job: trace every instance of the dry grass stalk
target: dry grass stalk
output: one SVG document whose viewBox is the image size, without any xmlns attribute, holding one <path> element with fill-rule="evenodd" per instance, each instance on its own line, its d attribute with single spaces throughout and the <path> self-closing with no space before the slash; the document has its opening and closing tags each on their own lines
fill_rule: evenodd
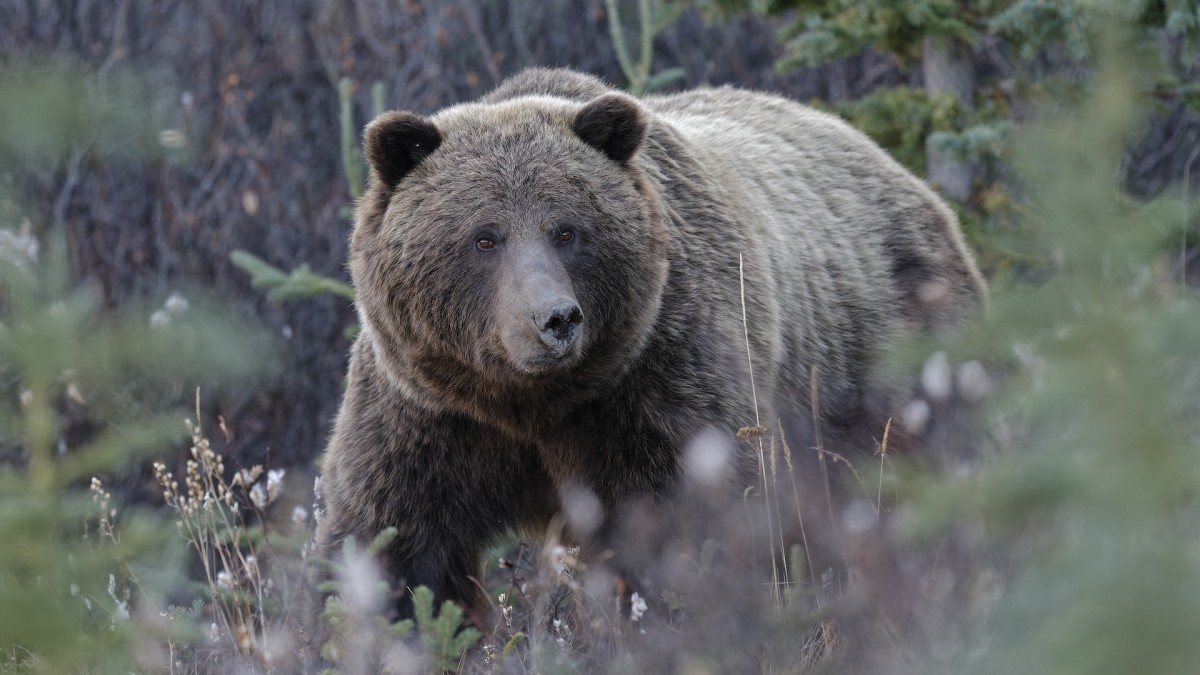
<svg viewBox="0 0 1200 675">
<path fill-rule="evenodd" d="M 774 530 L 770 506 L 771 494 L 767 472 L 767 464 L 761 436 L 756 439 L 758 461 L 762 480 L 763 498 L 766 508 L 767 528 L 772 570 L 772 595 L 777 610 L 781 610 L 783 602 L 780 590 L 781 582 L 776 557 Z M 751 349 L 749 341 L 746 305 L 743 256 L 739 253 L 739 277 L 741 308 L 751 390 L 756 427 L 762 427 L 759 413 Z"/>
</svg>

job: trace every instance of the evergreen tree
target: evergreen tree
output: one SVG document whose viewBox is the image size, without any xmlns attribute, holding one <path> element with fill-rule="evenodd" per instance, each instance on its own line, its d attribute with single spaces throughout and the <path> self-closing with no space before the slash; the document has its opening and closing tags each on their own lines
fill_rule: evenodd
<svg viewBox="0 0 1200 675">
<path fill-rule="evenodd" d="M 900 85 L 878 89 L 862 100 L 841 104 L 837 110 L 872 135 L 914 170 L 922 171 L 945 196 L 986 214 L 995 206 L 994 172 L 985 170 L 1000 153 L 1012 120 L 1028 101 L 1046 90 L 1072 85 L 1080 78 L 1059 78 L 1059 73 L 1089 71 L 1098 19 L 1113 15 L 1139 28 L 1143 45 L 1154 47 L 1165 66 L 1141 90 L 1153 92 L 1158 100 L 1182 97 L 1194 106 L 1199 88 L 1178 76 L 1194 53 L 1189 47 L 1200 30 L 1200 0 L 711 0 L 725 11 L 754 11 L 772 14 L 794 13 L 794 19 L 782 30 L 787 50 L 777 65 L 782 71 L 800 66 L 818 66 L 869 50 L 889 55 L 909 81 L 920 80 L 921 88 Z M 1184 49 L 1158 49 L 1164 38 Z"/>
</svg>

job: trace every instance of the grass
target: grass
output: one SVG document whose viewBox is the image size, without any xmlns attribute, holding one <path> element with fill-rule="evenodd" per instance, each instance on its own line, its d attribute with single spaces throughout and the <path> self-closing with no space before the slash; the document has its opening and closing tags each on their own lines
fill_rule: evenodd
<svg viewBox="0 0 1200 675">
<path fill-rule="evenodd" d="M 809 672 L 838 650 L 838 623 L 820 614 L 836 597 L 827 597 L 804 546 L 791 547 L 791 556 L 761 580 L 743 558 L 751 555 L 712 538 L 700 542 L 689 573 L 699 584 L 664 589 L 657 598 L 624 592 L 621 582 L 600 556 L 558 544 L 557 527 L 551 527 L 541 545 L 515 540 L 480 581 L 494 606 L 483 632 L 464 626 L 462 610 L 447 602 L 437 609 L 426 589 L 414 589 L 416 621 L 386 622 L 382 601 L 388 594 L 372 558 L 392 533 L 387 532 L 361 549 L 349 541 L 330 588 L 339 592 L 322 617 L 334 634 L 322 653 L 339 672 L 574 672 L 580 669 L 622 672 L 647 658 L 657 663 L 672 663 L 678 637 L 712 621 L 712 615 L 697 621 L 697 614 L 716 611 L 725 597 L 707 597 L 711 586 L 754 597 L 737 600 L 777 624 L 804 623 L 802 669 L 787 672 Z M 287 500 L 272 484 L 278 474 L 263 466 L 233 467 L 204 433 L 198 421 L 188 421 L 191 443 L 182 475 L 175 476 L 160 462 L 153 471 L 180 535 L 198 564 L 200 583 L 176 594 L 165 616 L 176 628 L 166 640 L 166 663 L 144 662 L 142 666 L 174 673 L 210 672 L 240 665 L 256 672 L 292 672 L 304 665 L 305 633 L 301 587 L 305 584 L 306 564 L 328 564 L 307 560 L 314 524 L 301 516 L 286 521 L 272 514 L 277 504 L 308 500 L 312 494 L 305 488 L 298 499 Z M 786 549 L 782 512 L 792 509 L 801 517 L 800 494 L 789 447 L 783 439 L 759 430 L 748 441 L 764 443 L 760 478 L 777 488 L 791 484 L 793 503 L 787 505 L 778 488 L 747 497 L 745 514 L 733 523 L 769 541 L 772 559 Z M 121 532 L 98 480 L 92 489 L 100 514 L 98 532 L 115 541 Z M 689 667 L 725 669 L 720 655 L 695 654 Z M 726 645 L 718 635 L 708 635 L 714 646 L 765 658 L 756 645 Z M 809 583 L 789 578 L 789 570 L 809 570 Z M 746 654 L 729 658 L 730 663 L 748 663 Z M 202 419 L 197 396 L 196 420 Z"/>
<path fill-rule="evenodd" d="M 153 469 L 165 504 L 173 511 L 177 529 L 202 566 L 212 621 L 209 633 L 242 656 L 269 666 L 291 649 L 291 632 L 287 624 L 299 616 L 292 608 L 300 580 L 277 572 L 276 567 L 287 568 L 285 556 L 303 557 L 306 551 L 302 549 L 308 537 L 303 510 L 293 512 L 290 531 L 275 531 L 267 525 L 269 512 L 282 488 L 283 470 L 265 468 L 260 465 L 237 469 L 228 480 L 224 456 L 215 451 L 200 427 L 200 398 L 196 396 L 196 422 L 188 421 L 191 446 L 182 485 L 163 463 L 155 462 Z M 177 651 L 176 645 L 169 644 L 172 653 Z"/>
</svg>

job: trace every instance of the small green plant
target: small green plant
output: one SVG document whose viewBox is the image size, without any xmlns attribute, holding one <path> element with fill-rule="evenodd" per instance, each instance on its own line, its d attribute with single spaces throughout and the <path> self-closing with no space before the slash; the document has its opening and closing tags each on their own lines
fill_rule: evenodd
<svg viewBox="0 0 1200 675">
<path fill-rule="evenodd" d="M 243 250 L 235 250 L 230 255 L 231 261 L 238 267 L 251 275 L 251 283 L 255 288 L 266 289 L 269 300 L 278 301 L 310 298 L 327 292 L 353 300 L 355 295 L 353 287 L 343 282 L 313 273 L 308 263 L 303 263 L 288 273 Z"/>
<path fill-rule="evenodd" d="M 638 46 L 636 62 L 633 58 L 620 16 L 618 0 L 605 0 L 607 22 L 619 65 L 628 83 L 628 90 L 636 97 L 667 86 L 684 78 L 686 74 L 682 68 L 673 68 L 656 73 L 653 72 L 653 40 L 678 20 L 685 7 L 684 2 L 655 0 L 638 0 Z"/>
<path fill-rule="evenodd" d="M 331 637 L 321 649 L 322 657 L 350 673 L 411 671 L 419 660 L 425 673 L 457 672 L 465 653 L 482 637 L 476 629 L 463 626 L 464 612 L 452 601 L 445 601 L 435 615 L 433 592 L 424 585 L 411 590 L 414 619 L 405 619 L 390 624 L 383 619 L 384 599 L 392 596 L 392 591 L 380 575 L 375 560 L 376 555 L 396 536 L 396 528 L 387 528 L 361 549 L 352 538 L 345 539 L 340 561 L 312 561 L 330 572 L 333 578 L 318 585 L 317 592 L 329 594 L 320 620 L 326 623 L 332 631 Z M 421 652 L 415 654 L 405 646 L 416 630 Z"/>
<path fill-rule="evenodd" d="M 434 597 L 432 591 L 426 587 L 422 586 L 413 590 L 413 605 L 416 624 L 422 646 L 431 672 L 456 671 L 464 653 L 480 639 L 480 634 L 476 629 L 462 626 L 464 616 L 461 607 L 450 601 L 444 602 L 436 616 L 434 612 Z"/>
<path fill-rule="evenodd" d="M 0 376 L 14 386 L 0 404 L 0 445 L 13 462 L 0 477 L 0 536 L 6 550 L 0 561 L 0 648 L 29 655 L 34 670 L 125 669 L 133 665 L 135 639 L 148 633 L 137 620 L 139 603 L 154 603 L 175 580 L 167 573 L 178 553 L 166 541 L 157 521 L 134 509 L 123 509 L 95 476 L 122 469 L 136 459 L 177 439 L 179 413 L 156 411 L 129 403 L 135 381 L 152 391 L 185 379 L 255 373 L 254 351 L 263 341 L 195 308 L 153 322 L 141 312 L 107 313 L 100 310 L 97 295 L 88 288 L 72 288 L 66 278 L 63 247 L 54 240 L 38 260 L 0 260 Z M 63 408 L 83 408 L 105 425 L 89 442 L 69 442 L 61 426 Z M 91 477 L 91 504 L 77 486 Z"/>
<path fill-rule="evenodd" d="M 315 591 L 326 596 L 324 608 L 319 618 L 331 631 L 328 639 L 320 648 L 320 655 L 326 661 L 342 666 L 349 672 L 355 673 L 378 669 L 378 664 L 371 664 L 374 654 L 390 635 L 404 640 L 409 637 L 415 624 L 409 618 L 390 625 L 382 617 L 383 599 L 389 597 L 391 589 L 381 577 L 373 559 L 396 535 L 396 528 L 388 528 L 380 533 L 364 547 L 360 548 L 352 537 L 344 541 L 340 560 L 311 559 L 311 564 L 326 571 L 331 578 L 317 584 Z"/>
<path fill-rule="evenodd" d="M 339 82 L 338 90 L 339 96 L 339 108 L 340 140 L 344 172 L 349 192 L 353 200 L 360 198 L 364 191 L 366 183 L 364 172 L 364 159 L 361 152 L 359 127 L 354 124 L 353 103 L 354 82 L 344 76 Z M 385 109 L 385 89 L 382 82 L 375 82 L 372 87 L 372 119 L 383 113 Z M 353 216 L 351 207 L 347 206 L 340 213 L 345 219 Z"/>
</svg>

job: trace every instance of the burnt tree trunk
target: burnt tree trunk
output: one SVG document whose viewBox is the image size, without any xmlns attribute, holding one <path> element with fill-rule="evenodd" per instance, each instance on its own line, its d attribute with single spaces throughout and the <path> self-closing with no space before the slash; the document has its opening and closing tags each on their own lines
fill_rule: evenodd
<svg viewBox="0 0 1200 675">
<path fill-rule="evenodd" d="M 966 108 L 973 107 L 976 83 L 974 62 L 970 46 L 954 38 L 928 36 L 924 39 L 922 65 L 925 91 L 930 96 L 943 93 L 950 93 Z M 969 196 L 974 172 L 970 162 L 964 161 L 947 152 L 927 147 L 927 179 L 945 196 L 962 202 Z"/>
</svg>

